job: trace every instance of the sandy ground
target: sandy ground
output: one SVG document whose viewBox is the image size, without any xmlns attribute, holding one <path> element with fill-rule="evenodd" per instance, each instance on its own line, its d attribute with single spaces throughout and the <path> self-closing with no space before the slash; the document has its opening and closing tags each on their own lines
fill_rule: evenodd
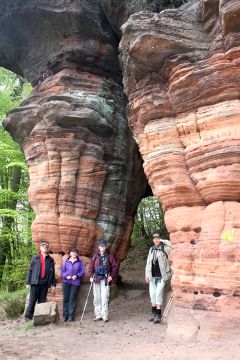
<svg viewBox="0 0 240 360">
<path fill-rule="evenodd" d="M 22 321 L 18 322 L 6 322 L 1 324 L 0 337 L 0 360 L 30 359 L 63 360 L 75 357 L 76 359 L 137 360 L 163 359 L 174 360 L 240 360 L 240 343 L 224 341 L 214 341 L 206 343 L 197 342 L 193 343 L 181 343 L 174 340 L 167 339 L 165 335 L 166 325 L 154 324 L 148 321 L 149 309 L 149 302 L 147 290 L 130 287 L 120 291 L 120 295 L 110 303 L 110 319 L 109 323 L 93 322 L 93 314 L 88 312 L 81 325 L 79 321 L 72 323 L 59 322 L 55 325 L 36 327 L 26 331 L 26 324 Z"/>
<path fill-rule="evenodd" d="M 152 360 L 156 359 L 167 360 L 240 360 L 240 339 L 219 341 L 184 343 L 166 337 L 166 325 L 154 324 L 148 321 L 150 305 L 147 286 L 144 282 L 144 259 L 140 256 L 142 253 L 135 257 L 134 262 L 124 262 L 121 271 L 122 279 L 126 286 L 121 289 L 118 297 L 111 302 L 109 308 L 110 321 L 106 323 L 93 321 L 93 311 L 87 312 L 82 324 L 78 321 L 67 323 L 60 321 L 56 324 L 39 327 L 31 327 L 27 330 L 28 325 L 21 319 L 14 321 L 0 321 L 0 360 L 67 360 L 71 359 L 92 360 Z"/>
</svg>

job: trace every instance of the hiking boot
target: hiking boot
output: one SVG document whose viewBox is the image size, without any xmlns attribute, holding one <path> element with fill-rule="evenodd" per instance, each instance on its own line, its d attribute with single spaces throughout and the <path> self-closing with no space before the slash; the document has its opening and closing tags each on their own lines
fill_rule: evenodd
<svg viewBox="0 0 240 360">
<path fill-rule="evenodd" d="M 74 321 L 74 317 L 70 316 L 68 321 L 71 322 L 73 322 Z"/>
<path fill-rule="evenodd" d="M 64 317 L 63 321 L 66 322 L 68 321 L 68 317 Z"/>
<path fill-rule="evenodd" d="M 108 318 L 104 318 L 103 320 L 104 322 L 108 322 L 109 321 Z"/>
<path fill-rule="evenodd" d="M 156 311 L 156 307 L 152 307 L 152 311 L 150 317 L 149 316 L 149 321 L 154 321 L 154 319 Z"/>
<path fill-rule="evenodd" d="M 94 319 L 94 321 L 97 321 L 102 320 L 102 317 L 100 316 L 96 316 Z"/>
<path fill-rule="evenodd" d="M 155 314 L 153 322 L 154 320 L 154 323 L 160 323 L 161 319 L 161 309 L 156 309 L 156 313 Z"/>
</svg>

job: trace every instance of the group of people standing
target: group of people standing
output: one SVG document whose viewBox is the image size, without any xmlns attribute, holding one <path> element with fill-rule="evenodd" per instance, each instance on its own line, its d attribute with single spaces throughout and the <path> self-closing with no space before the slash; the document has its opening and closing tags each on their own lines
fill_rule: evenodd
<svg viewBox="0 0 240 360">
<path fill-rule="evenodd" d="M 155 323 L 159 323 L 161 319 L 161 310 L 163 302 L 163 296 L 166 283 L 172 276 L 172 272 L 168 258 L 168 254 L 171 248 L 170 240 L 163 240 L 158 232 L 152 236 L 154 244 L 149 251 L 145 271 L 145 279 L 149 286 L 149 291 L 152 308 L 149 320 Z M 117 274 L 117 266 L 116 259 L 107 250 L 107 244 L 105 240 L 98 241 L 98 251 L 95 256 L 91 259 L 89 270 L 90 281 L 93 285 L 93 300 L 95 316 L 94 320 L 108 322 L 108 306 L 110 290 L 109 286 Z M 29 303 L 25 313 L 26 320 L 32 320 L 36 303 L 42 303 L 46 301 L 48 291 L 51 287 L 51 293 L 55 292 L 56 283 L 54 265 L 54 260 L 49 254 L 49 246 L 47 242 L 43 242 L 40 246 L 40 251 L 38 255 L 33 256 L 27 275 L 26 282 L 28 288 L 30 288 L 30 294 Z M 64 262 L 61 269 L 62 282 L 63 286 L 63 321 L 74 321 L 75 311 L 81 280 L 85 272 L 85 268 L 76 248 L 71 248 L 69 257 Z"/>
</svg>

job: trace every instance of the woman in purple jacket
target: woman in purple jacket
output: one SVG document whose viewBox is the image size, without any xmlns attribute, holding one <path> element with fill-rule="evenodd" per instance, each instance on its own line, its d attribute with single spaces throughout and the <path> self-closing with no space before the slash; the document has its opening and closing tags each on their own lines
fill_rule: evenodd
<svg viewBox="0 0 240 360">
<path fill-rule="evenodd" d="M 84 265 L 78 256 L 78 250 L 74 247 L 70 252 L 70 258 L 66 259 L 62 266 L 61 272 L 63 281 L 63 315 L 64 321 L 74 321 L 74 315 L 76 306 L 77 298 L 80 286 L 80 281 L 85 271 Z"/>
</svg>

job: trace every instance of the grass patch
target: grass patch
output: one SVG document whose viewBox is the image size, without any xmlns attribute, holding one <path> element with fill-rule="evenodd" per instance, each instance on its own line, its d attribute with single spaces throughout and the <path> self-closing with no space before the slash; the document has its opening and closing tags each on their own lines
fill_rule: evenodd
<svg viewBox="0 0 240 360">
<path fill-rule="evenodd" d="M 25 325 L 24 323 L 23 329 L 26 331 L 30 331 L 34 329 L 34 326 L 33 321 L 28 321 Z"/>
<path fill-rule="evenodd" d="M 4 304 L 4 306 L 3 307 L 6 314 L 7 318 L 11 319 L 15 319 L 19 317 L 22 313 L 23 314 L 25 307 L 25 298 L 24 296 L 21 296 L 13 298 L 8 298 Z"/>
<path fill-rule="evenodd" d="M 0 303 L 5 301 L 11 298 L 16 298 L 20 296 L 26 296 L 28 292 L 28 290 L 26 289 L 20 289 L 22 290 L 13 291 L 15 292 L 0 291 Z"/>
<path fill-rule="evenodd" d="M 19 317 L 24 312 L 25 306 L 26 294 L 27 296 L 28 290 L 26 289 L 22 289 L 17 291 L 12 292 L 8 292 L 4 291 L 0 292 L 0 300 L 1 316 L 6 317 L 10 319 L 14 319 Z"/>
</svg>

